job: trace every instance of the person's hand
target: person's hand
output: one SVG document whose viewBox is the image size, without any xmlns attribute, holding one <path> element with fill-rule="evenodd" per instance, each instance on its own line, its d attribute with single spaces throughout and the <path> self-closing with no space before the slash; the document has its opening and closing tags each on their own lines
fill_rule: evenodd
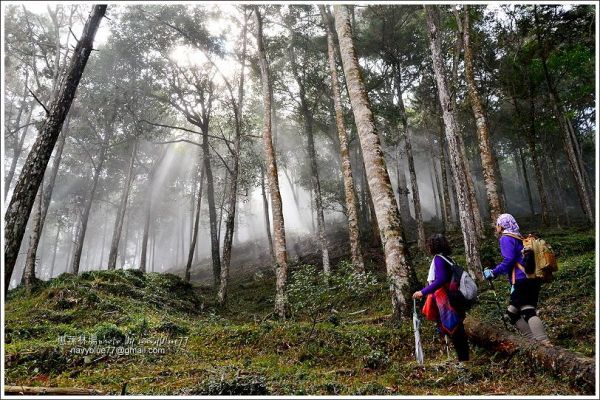
<svg viewBox="0 0 600 400">
<path fill-rule="evenodd" d="M 488 280 L 492 280 L 495 277 L 492 270 L 490 269 L 485 269 L 483 272 L 484 278 Z"/>
<path fill-rule="evenodd" d="M 415 299 L 419 299 L 423 297 L 423 295 L 421 291 L 415 291 L 417 292 L 413 293 L 412 298 Z"/>
</svg>

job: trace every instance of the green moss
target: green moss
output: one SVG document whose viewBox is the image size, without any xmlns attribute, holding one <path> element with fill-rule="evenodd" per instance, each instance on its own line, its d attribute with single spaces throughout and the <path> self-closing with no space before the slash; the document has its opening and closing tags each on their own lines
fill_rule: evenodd
<svg viewBox="0 0 600 400">
<path fill-rule="evenodd" d="M 215 289 L 193 286 L 173 275 L 143 274 L 136 270 L 87 272 L 78 277 L 66 273 L 39 286 L 30 293 L 18 288 L 9 292 L 5 310 L 6 332 L 5 384 L 39 385 L 42 378 L 47 386 L 93 387 L 117 395 L 126 381 L 128 394 L 165 395 L 181 394 L 366 395 L 464 395 L 499 394 L 520 395 L 589 394 L 576 383 L 557 378 L 539 369 L 524 375 L 523 370 L 531 370 L 518 355 L 511 358 L 472 347 L 472 360 L 466 371 L 456 369 L 454 361 L 447 362 L 445 345 L 430 322 L 423 321 L 421 336 L 426 366 L 418 366 L 414 359 L 414 338 L 411 323 L 393 324 L 387 316 L 391 313 L 390 296 L 383 265 L 375 263 L 368 267 L 376 282 L 358 296 L 353 290 L 322 291 L 336 312 L 329 307 L 314 323 L 309 314 L 298 310 L 289 321 L 272 320 L 275 278 L 269 269 L 260 275 L 235 276 L 231 281 L 228 308 L 217 307 Z M 595 233 L 588 230 L 553 230 L 541 233 L 555 249 L 560 249 L 559 269 L 555 281 L 543 287 L 540 302 L 540 312 L 553 343 L 594 357 L 595 326 L 595 255 L 591 246 Z M 57 339 L 62 335 L 78 336 L 83 334 L 122 339 L 127 335 L 151 339 L 168 335 L 172 338 L 186 336 L 190 339 L 180 350 L 169 346 L 165 354 L 148 354 L 84 360 L 83 356 L 71 354 Z M 508 299 L 509 287 L 503 278 L 494 281 L 498 303 L 490 290 L 484 290 L 471 315 L 502 327 L 500 317 Z M 417 253 L 412 260 L 418 277 L 424 281 L 431 258 Z M 499 260 L 497 241 L 493 238 L 485 242 L 482 253 Z M 456 259 L 462 262 L 462 237 L 457 234 L 450 238 L 456 250 Z M 301 267 L 293 266 L 290 273 L 301 271 Z M 344 270 L 348 263 L 333 268 Z M 313 286 L 319 286 L 320 280 L 312 280 Z"/>
</svg>

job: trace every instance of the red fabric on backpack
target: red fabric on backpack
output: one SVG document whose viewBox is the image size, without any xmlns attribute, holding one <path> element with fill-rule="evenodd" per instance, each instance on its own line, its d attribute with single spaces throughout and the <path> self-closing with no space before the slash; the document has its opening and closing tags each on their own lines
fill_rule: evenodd
<svg viewBox="0 0 600 400">
<path fill-rule="evenodd" d="M 433 294 L 428 294 L 425 303 L 422 309 L 422 312 L 426 319 L 432 321 L 438 321 L 439 315 L 439 313 L 437 305 L 434 298 Z"/>
</svg>

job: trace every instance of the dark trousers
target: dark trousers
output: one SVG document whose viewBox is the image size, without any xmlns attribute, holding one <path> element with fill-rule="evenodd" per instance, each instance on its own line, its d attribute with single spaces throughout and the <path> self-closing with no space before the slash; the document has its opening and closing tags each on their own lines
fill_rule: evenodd
<svg viewBox="0 0 600 400">
<path fill-rule="evenodd" d="M 461 321 L 453 335 L 450 335 L 450 337 L 457 355 L 459 361 L 469 361 L 469 345 L 463 322 Z"/>
</svg>

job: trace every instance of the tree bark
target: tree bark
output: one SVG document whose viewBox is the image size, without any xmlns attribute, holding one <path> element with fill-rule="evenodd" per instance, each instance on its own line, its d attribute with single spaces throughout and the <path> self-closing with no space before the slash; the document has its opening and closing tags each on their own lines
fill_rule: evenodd
<svg viewBox="0 0 600 400">
<path fill-rule="evenodd" d="M 472 342 L 483 346 L 494 351 L 510 355 L 518 354 L 526 357 L 529 362 L 542 367 L 552 372 L 559 377 L 567 378 L 584 391 L 594 392 L 596 379 L 595 368 L 595 360 L 556 346 L 547 347 L 536 341 L 520 336 L 513 335 L 508 332 L 467 317 L 464 324 L 466 332 Z"/>
<path fill-rule="evenodd" d="M 88 220 L 98 184 L 103 165 L 105 161 L 108 148 L 108 144 L 113 133 L 114 128 L 112 123 L 111 123 L 103 141 L 102 146 L 97 164 L 94 169 L 94 173 L 88 198 L 87 198 L 81 218 L 81 224 L 75 242 L 75 246 L 71 268 L 72 273 L 76 275 L 79 273 L 80 263 L 85 237 L 86 236 Z M 116 110 L 114 110 L 113 119 L 113 123 L 116 117 Z"/>
<path fill-rule="evenodd" d="M 205 170 L 202 162 L 198 162 L 201 166 L 200 168 L 199 187 L 197 195 L 197 200 L 195 216 L 192 234 L 191 243 L 189 251 L 188 258 L 185 270 L 185 281 L 190 283 L 191 275 L 191 270 L 193 262 L 194 255 L 196 247 L 197 239 L 199 228 L 199 224 L 201 208 L 202 193 L 203 191 L 204 174 Z"/>
<path fill-rule="evenodd" d="M 157 162 L 153 165 L 148 177 L 148 187 L 146 192 L 145 213 L 144 227 L 142 239 L 140 261 L 140 265 L 139 269 L 144 273 L 147 273 L 148 244 L 152 206 L 154 179 L 156 173 L 167 153 L 168 147 L 167 146 L 162 152 Z"/>
<path fill-rule="evenodd" d="M 413 218 L 410 211 L 410 205 L 408 195 L 410 192 L 407 186 L 405 171 L 402 167 L 403 152 L 400 149 L 401 145 L 398 143 L 396 154 L 397 154 L 397 159 L 396 166 L 397 172 L 396 176 L 397 180 L 398 206 L 400 213 L 402 225 L 406 233 L 413 230 L 416 225 L 416 221 Z"/>
<path fill-rule="evenodd" d="M 342 62 L 364 159 L 368 184 L 375 206 L 375 210 L 385 255 L 387 273 L 391 289 L 393 309 L 396 317 L 409 317 L 411 309 L 410 292 L 414 272 L 408 261 L 399 214 L 378 135 L 369 101 L 362 78 L 352 35 L 349 16 L 348 7 L 336 5 L 334 7 L 336 29 L 340 45 Z"/>
<path fill-rule="evenodd" d="M 330 14 L 323 5 L 319 5 L 321 15 L 326 27 L 328 50 L 328 61 L 331 78 L 332 91 L 335 113 L 335 119 L 339 140 L 346 207 L 348 221 L 349 241 L 350 241 L 352 264 L 357 272 L 364 272 L 365 268 L 360 240 L 360 233 L 358 223 L 358 202 L 355 190 L 351 165 L 348 141 L 345 124 L 336 64 L 336 53 L 334 37 L 334 29 Z"/>
<path fill-rule="evenodd" d="M 476 222 L 473 217 L 474 212 L 472 203 L 469 197 L 469 188 L 465 156 L 461 149 L 461 142 L 455 118 L 453 103 L 448 93 L 446 75 L 444 68 L 439 27 L 439 11 L 437 7 L 424 5 L 430 37 L 430 47 L 440 103 L 442 107 L 446 139 L 448 146 L 456 194 L 458 198 L 459 212 L 464 242 L 468 272 L 482 281 L 481 264 L 479 252 L 479 237 Z"/>
<path fill-rule="evenodd" d="M 202 149 L 203 155 L 204 169 L 207 181 L 207 198 L 209 213 L 210 239 L 211 243 L 211 252 L 213 279 L 213 286 L 218 287 L 221 272 L 220 257 L 220 244 L 218 232 L 218 224 L 216 211 L 213 174 L 210 159 L 210 150 L 208 140 L 208 124 L 205 124 L 206 128 L 203 132 Z"/>
<path fill-rule="evenodd" d="M 411 141 L 411 133 L 408 127 L 408 122 L 404 102 L 402 96 L 403 94 L 401 84 L 400 67 L 396 66 L 394 76 L 394 82 L 396 89 L 396 94 L 398 98 L 398 109 L 401 125 L 400 140 L 404 139 L 405 149 L 408 165 L 411 187 L 413 205 L 417 230 L 417 236 L 418 246 L 421 251 L 426 251 L 426 244 L 425 231 L 423 219 L 417 178 L 416 174 Z"/>
<path fill-rule="evenodd" d="M 520 146 L 518 152 L 519 154 L 520 162 L 522 170 L 522 174 L 524 179 L 526 190 L 531 216 L 535 216 L 535 211 L 533 201 L 529 180 L 527 172 L 526 164 L 524 155 Z"/>
<path fill-rule="evenodd" d="M 442 189 L 444 209 L 444 214 L 446 217 L 445 223 L 444 223 L 446 230 L 450 231 L 454 230 L 454 224 L 452 211 L 452 207 L 449 188 L 450 181 L 448 178 L 448 174 L 446 156 L 445 148 L 444 143 L 444 128 L 443 121 L 440 117 L 440 130 L 439 134 L 440 152 L 440 164 L 442 185 Z"/>
<path fill-rule="evenodd" d="M 65 395 L 73 395 L 77 396 L 80 395 L 84 396 L 97 395 L 103 395 L 104 392 L 94 389 L 71 388 L 63 387 L 49 387 L 33 386 L 35 387 L 27 386 L 5 386 L 4 391 L 5 394 L 14 396 L 19 395 L 48 395 L 52 396 Z"/>
<path fill-rule="evenodd" d="M 265 188 L 265 180 L 264 169 L 261 165 L 261 192 L 263 203 L 263 210 L 265 225 L 266 233 L 269 249 L 271 260 L 274 263 L 276 259 L 273 246 L 273 241 L 271 233 L 270 221 L 269 214 L 269 204 Z"/>
<path fill-rule="evenodd" d="M 241 154 L 241 141 L 243 118 L 244 85 L 247 38 L 247 25 L 249 17 L 245 10 L 245 19 L 242 31 L 243 45 L 242 43 L 241 67 L 237 98 L 237 102 L 234 98 L 233 91 L 229 85 L 231 100 L 233 107 L 234 115 L 235 133 L 233 155 L 233 167 L 231 170 L 227 215 L 225 223 L 225 231 L 220 279 L 220 284 L 217 297 L 220 305 L 222 306 L 226 303 L 233 243 L 235 230 L 239 167 Z"/>
<path fill-rule="evenodd" d="M 68 112 L 84 69 L 92 49 L 94 37 L 101 20 L 106 11 L 107 5 L 95 5 L 84 27 L 81 37 L 74 50 L 67 73 L 61 83 L 59 94 L 53 101 L 41 130 L 26 160 L 14 190 L 12 198 L 5 215 L 5 295 L 8 291 L 11 277 L 30 213 L 38 190 L 42 182 L 46 168 L 66 116 Z"/>
<path fill-rule="evenodd" d="M 57 224 L 56 229 L 56 233 L 54 241 L 52 257 L 51 265 L 50 268 L 49 279 L 52 279 L 54 274 L 54 270 L 57 252 L 58 248 L 58 244 L 60 232 L 60 226 L 61 225 Z"/>
<path fill-rule="evenodd" d="M 126 209 L 131 185 L 134 175 L 134 165 L 137 149 L 137 139 L 134 139 L 132 146 L 131 155 L 127 175 L 125 181 L 125 186 L 122 193 L 113 232 L 107 270 L 115 270 L 116 268 L 117 256 Z"/>
<path fill-rule="evenodd" d="M 269 73 L 269 67 L 266 56 L 263 39 L 262 24 L 263 22 L 258 7 L 255 7 L 255 14 L 257 34 L 257 44 L 262 83 L 262 89 L 264 109 L 263 122 L 263 141 L 268 171 L 267 175 L 269 184 L 273 216 L 276 262 L 276 285 L 275 312 L 280 318 L 285 318 L 286 308 L 286 301 L 285 289 L 287 278 L 287 257 L 286 242 L 284 220 L 281 196 L 279 187 L 276 158 L 272 140 L 271 125 L 272 90 Z"/>
<path fill-rule="evenodd" d="M 66 138 L 69 132 L 69 120 L 68 118 L 62 133 L 59 137 L 57 148 L 51 168 L 46 186 L 42 185 L 38 194 L 37 202 L 38 202 L 37 212 L 33 216 L 29 246 L 25 267 L 24 280 L 25 287 L 30 287 L 35 279 L 36 273 L 36 262 L 39 243 L 41 238 L 46 217 L 61 160 Z"/>
<path fill-rule="evenodd" d="M 473 55 L 470 40 L 470 30 L 469 9 L 467 5 L 464 6 L 464 24 L 463 33 L 465 74 L 467 85 L 467 89 L 471 105 L 477 128 L 481 161 L 483 169 L 484 180 L 491 218 L 491 225 L 494 226 L 497 218 L 502 212 L 502 206 L 495 174 L 494 165 L 494 157 L 491 144 L 489 131 L 481 99 L 475 82 L 475 78 L 473 62 Z"/>
<path fill-rule="evenodd" d="M 537 185 L 538 193 L 540 201 L 542 222 L 546 225 L 548 222 L 548 203 L 545 189 L 544 180 L 538 157 L 536 146 L 535 109 L 535 105 L 532 92 L 530 92 L 530 114 L 529 128 L 526 135 L 527 141 Z M 532 90 L 531 84 L 530 86 L 530 91 Z"/>
</svg>

